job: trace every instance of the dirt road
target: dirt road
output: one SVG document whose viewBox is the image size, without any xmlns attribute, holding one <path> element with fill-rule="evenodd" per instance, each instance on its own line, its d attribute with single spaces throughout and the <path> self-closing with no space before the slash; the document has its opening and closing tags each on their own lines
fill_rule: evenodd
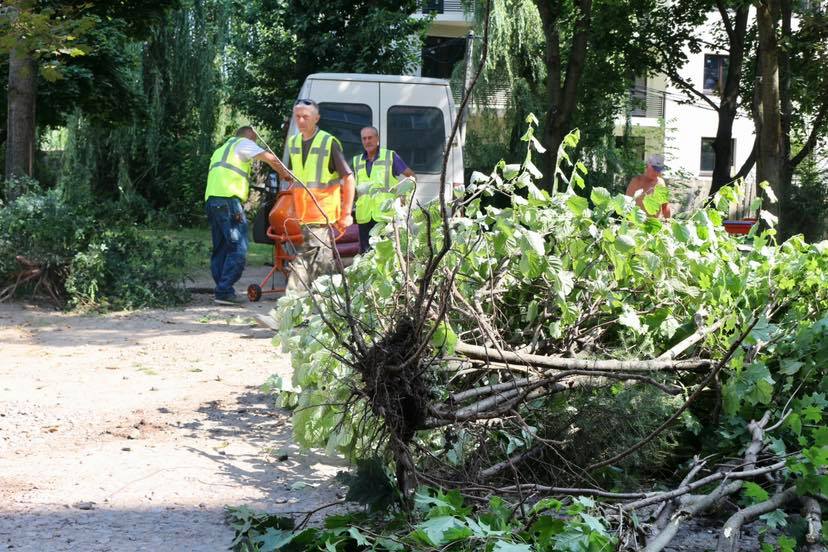
<svg viewBox="0 0 828 552">
<path fill-rule="evenodd" d="M 331 477 L 345 466 L 330 458 L 300 451 L 291 444 L 288 413 L 273 409 L 258 387 L 273 372 L 289 378 L 289 363 L 271 344 L 271 331 L 251 324 L 250 315 L 269 311 L 273 302 L 232 308 L 214 306 L 206 296 L 197 296 L 188 308 L 92 316 L 78 316 L 18 304 L 0 305 L 0 549 L 19 551 L 185 551 L 227 550 L 233 532 L 223 522 L 223 506 L 247 504 L 270 511 L 307 511 L 335 500 L 339 489 Z"/>
</svg>

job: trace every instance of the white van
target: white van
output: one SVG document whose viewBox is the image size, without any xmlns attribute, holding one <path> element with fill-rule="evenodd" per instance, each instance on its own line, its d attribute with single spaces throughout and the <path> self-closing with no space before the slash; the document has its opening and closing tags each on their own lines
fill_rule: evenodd
<svg viewBox="0 0 828 552">
<path fill-rule="evenodd" d="M 360 130 L 368 125 L 379 129 L 381 147 L 394 150 L 417 175 L 417 189 L 414 200 L 424 204 L 438 197 L 442 160 L 456 113 L 453 97 L 448 80 L 405 76 L 357 74 L 318 73 L 307 77 L 297 97 L 315 100 L 321 109 L 319 127 L 337 137 L 342 143 L 346 160 L 350 163 L 354 155 L 362 152 Z M 447 167 L 446 190 L 448 200 L 454 187 L 462 188 L 464 176 L 462 150 L 459 133 L 452 145 Z M 291 119 L 288 137 L 297 134 L 295 122 Z M 288 155 L 286 146 L 284 156 L 286 162 Z"/>
</svg>

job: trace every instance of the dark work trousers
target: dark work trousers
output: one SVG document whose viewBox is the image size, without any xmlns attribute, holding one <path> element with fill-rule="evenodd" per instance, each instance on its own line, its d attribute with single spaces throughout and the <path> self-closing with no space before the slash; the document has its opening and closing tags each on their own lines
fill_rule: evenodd
<svg viewBox="0 0 828 552">
<path fill-rule="evenodd" d="M 296 256 L 290 263 L 290 271 L 287 283 L 286 290 L 290 292 L 297 292 L 306 291 L 318 276 L 335 273 L 335 262 L 330 241 L 330 231 L 328 225 L 302 225 L 303 244 L 297 247 L 290 244 L 286 247 L 288 254 Z"/>
<path fill-rule="evenodd" d="M 207 218 L 211 229 L 213 248 L 211 258 L 211 273 L 216 285 L 215 290 L 215 298 L 220 299 L 226 299 L 235 296 L 234 284 L 241 278 L 245 265 L 248 246 L 247 230 L 248 224 L 239 198 L 209 197 L 206 203 Z"/>
<path fill-rule="evenodd" d="M 372 228 L 377 224 L 373 220 L 366 223 L 359 224 L 359 232 L 360 252 L 363 253 L 367 252 L 370 248 L 370 232 Z"/>
</svg>

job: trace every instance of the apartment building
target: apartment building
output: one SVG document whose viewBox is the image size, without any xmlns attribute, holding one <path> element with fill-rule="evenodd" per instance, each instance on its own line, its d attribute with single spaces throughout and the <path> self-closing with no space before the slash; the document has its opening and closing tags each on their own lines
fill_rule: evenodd
<svg viewBox="0 0 828 552">
<path fill-rule="evenodd" d="M 717 112 L 701 98 L 687 104 L 687 97 L 662 74 L 637 77 L 630 91 L 630 111 L 618 115 L 615 134 L 619 143 L 624 139 L 642 160 L 651 153 L 664 153 L 669 170 L 667 176 L 709 186 L 714 162 L 714 153 L 711 146 L 717 130 Z M 472 25 L 471 17 L 464 10 L 461 0 L 424 0 L 419 18 L 431 13 L 433 17 L 422 52 L 422 62 L 415 74 L 428 77 L 451 78 L 453 67 L 464 59 L 466 36 Z M 709 47 L 698 53 L 688 53 L 688 62 L 679 73 L 684 80 L 692 83 L 715 103 L 719 103 L 718 93 L 722 85 L 726 68 L 726 53 Z M 732 172 L 736 173 L 751 151 L 754 140 L 754 125 L 747 113 L 740 113 L 734 122 L 733 131 L 734 150 Z M 505 90 L 494 92 L 490 100 L 491 107 L 503 107 L 507 99 Z M 711 35 L 705 43 L 713 43 Z"/>
</svg>

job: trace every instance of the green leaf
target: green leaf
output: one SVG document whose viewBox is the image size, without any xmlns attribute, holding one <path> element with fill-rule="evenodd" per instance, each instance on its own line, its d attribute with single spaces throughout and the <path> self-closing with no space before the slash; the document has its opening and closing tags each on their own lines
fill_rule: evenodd
<svg viewBox="0 0 828 552">
<path fill-rule="evenodd" d="M 793 375 L 797 373 L 803 365 L 803 362 L 787 359 L 783 359 L 780 363 L 780 373 L 787 375 Z"/>
<path fill-rule="evenodd" d="M 821 422 L 822 418 L 822 409 L 814 405 L 810 405 L 802 410 L 802 414 L 804 419 L 808 422 L 817 423 Z"/>
<path fill-rule="evenodd" d="M 772 512 L 765 514 L 759 517 L 766 523 L 770 529 L 777 529 L 781 527 L 785 527 L 787 524 L 787 516 L 781 509 L 777 509 Z"/>
<path fill-rule="evenodd" d="M 651 194 L 649 194 L 644 196 L 642 202 L 646 211 L 650 215 L 656 215 L 660 210 L 663 202 L 661 202 L 657 199 Z"/>
<path fill-rule="evenodd" d="M 493 552 L 533 552 L 532 546 L 527 544 L 518 544 L 510 543 L 500 540 L 499 540 L 494 544 Z"/>
<path fill-rule="evenodd" d="M 765 193 L 767 195 L 768 199 L 771 203 L 777 203 L 777 198 L 770 184 L 767 181 L 763 181 L 758 184 L 758 187 L 762 189 Z"/>
<path fill-rule="evenodd" d="M 572 195 L 566 200 L 566 204 L 573 213 L 580 216 L 589 208 L 589 204 L 587 199 L 583 197 L 576 195 Z"/>
<path fill-rule="evenodd" d="M 780 535 L 777 539 L 777 544 L 780 552 L 794 552 L 796 548 L 796 541 L 794 538 L 783 535 Z"/>
<path fill-rule="evenodd" d="M 349 527 L 348 532 L 349 536 L 355 541 L 358 546 L 370 546 L 370 543 L 366 537 L 360 532 L 358 528 L 354 527 Z"/>
<path fill-rule="evenodd" d="M 574 528 L 569 528 L 565 531 L 554 538 L 555 546 L 554 551 L 567 552 L 585 552 L 589 550 L 589 539 L 588 535 Z"/>
<path fill-rule="evenodd" d="M 786 421 L 787 424 L 795 435 L 801 435 L 802 423 L 799 414 L 795 413 L 791 413 L 788 417 Z"/>
<path fill-rule="evenodd" d="M 457 529 L 468 528 L 456 518 L 452 516 L 440 516 L 425 521 L 417 525 L 415 532 L 422 540 L 424 536 L 424 542 L 433 546 L 441 546 L 451 542 L 445 537 L 446 532 L 452 529 Z M 471 535 L 470 529 L 468 534 Z"/>
<path fill-rule="evenodd" d="M 630 234 L 624 233 L 619 233 L 616 237 L 614 244 L 619 251 L 623 253 L 627 252 L 635 248 L 636 242 L 634 238 Z"/>
<path fill-rule="evenodd" d="M 602 207 L 608 205 L 611 199 L 611 195 L 609 191 L 602 187 L 596 187 L 591 190 L 590 196 L 590 200 L 598 207 Z"/>
<path fill-rule="evenodd" d="M 57 81 L 63 79 L 63 75 L 61 71 L 55 66 L 51 65 L 47 65 L 40 68 L 40 72 L 44 79 L 52 83 Z"/>
<path fill-rule="evenodd" d="M 819 447 L 824 447 L 828 446 L 828 427 L 823 426 L 819 428 L 812 430 L 812 435 L 815 445 Z"/>
<path fill-rule="evenodd" d="M 504 179 L 510 180 L 516 177 L 520 170 L 520 164 L 508 164 L 503 167 L 502 171 Z"/>
<path fill-rule="evenodd" d="M 527 242 L 532 249 L 540 256 L 545 255 L 545 245 L 544 240 L 542 236 L 536 232 L 529 230 L 524 233 Z"/>
<path fill-rule="evenodd" d="M 771 228 L 774 228 L 778 221 L 778 217 L 769 212 L 765 210 L 761 210 L 759 214 L 760 218 Z"/>
<path fill-rule="evenodd" d="M 763 502 L 769 498 L 769 494 L 761 487 L 757 484 L 752 482 L 745 482 L 743 488 L 744 494 L 747 498 L 751 499 L 750 502 L 752 504 L 759 502 Z"/>
<path fill-rule="evenodd" d="M 447 322 L 443 321 L 437 327 L 432 337 L 431 344 L 437 348 L 442 348 L 445 354 L 449 355 L 453 355 L 458 341 L 458 336 Z"/>
<path fill-rule="evenodd" d="M 671 227 L 673 235 L 679 242 L 684 243 L 689 243 L 691 236 L 690 232 L 685 223 L 682 223 L 675 220 L 671 222 Z"/>
<path fill-rule="evenodd" d="M 622 313 L 618 320 L 620 324 L 630 328 L 637 332 L 642 332 L 642 326 L 638 315 L 633 308 L 624 303 L 622 309 Z"/>
<path fill-rule="evenodd" d="M 538 307 L 539 305 L 537 300 L 532 300 L 529 304 L 527 308 L 526 320 L 531 323 L 537 318 L 538 312 Z"/>
</svg>

